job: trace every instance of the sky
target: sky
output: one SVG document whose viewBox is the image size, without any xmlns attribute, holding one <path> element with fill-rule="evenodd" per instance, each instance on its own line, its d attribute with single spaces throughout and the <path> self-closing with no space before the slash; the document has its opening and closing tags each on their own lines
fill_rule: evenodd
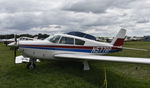
<svg viewBox="0 0 150 88">
<path fill-rule="evenodd" d="M 45 33 L 50 34 L 74 31 L 79 31 L 91 34 L 97 36 L 109 36 L 109 37 L 113 36 L 122 28 L 128 29 L 127 30 L 127 35 L 132 36 L 139 36 L 150 35 L 150 0 L 0 0 L 0 34 L 9 34 L 13 33 L 17 34 L 30 33 L 30 34 Z"/>
</svg>

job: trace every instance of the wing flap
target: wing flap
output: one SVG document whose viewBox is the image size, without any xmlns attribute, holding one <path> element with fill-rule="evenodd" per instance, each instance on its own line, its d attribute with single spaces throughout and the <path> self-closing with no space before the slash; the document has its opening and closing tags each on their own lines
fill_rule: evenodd
<svg viewBox="0 0 150 88">
<path fill-rule="evenodd" d="M 133 63 L 148 64 L 150 64 L 150 58 L 137 58 L 127 57 L 123 57 L 109 56 L 105 56 L 91 55 L 84 55 L 70 54 L 58 54 L 53 57 L 60 58 L 64 58 L 69 59 L 69 58 L 73 59 L 88 60 L 94 60 L 105 61 L 116 62 L 120 62 Z"/>
<path fill-rule="evenodd" d="M 23 57 L 21 54 L 19 57 L 18 55 L 15 59 L 15 64 L 26 63 L 28 63 L 30 60 L 30 58 Z M 37 58 L 36 62 L 40 62 L 39 58 L 38 60 Z"/>
</svg>

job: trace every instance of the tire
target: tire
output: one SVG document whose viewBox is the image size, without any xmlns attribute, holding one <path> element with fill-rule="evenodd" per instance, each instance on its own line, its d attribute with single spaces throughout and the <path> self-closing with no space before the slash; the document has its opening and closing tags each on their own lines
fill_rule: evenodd
<svg viewBox="0 0 150 88">
<path fill-rule="evenodd" d="M 35 69 L 36 66 L 35 63 L 33 63 L 29 62 L 27 65 L 27 69 L 31 70 Z"/>
</svg>

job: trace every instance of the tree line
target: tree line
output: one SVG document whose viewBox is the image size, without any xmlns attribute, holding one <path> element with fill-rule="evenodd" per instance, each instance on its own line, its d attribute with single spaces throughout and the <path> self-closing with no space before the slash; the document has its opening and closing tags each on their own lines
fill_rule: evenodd
<svg viewBox="0 0 150 88">
<path fill-rule="evenodd" d="M 46 34 L 44 34 L 40 33 L 35 35 L 27 34 L 22 34 L 16 35 L 17 38 L 22 37 L 28 37 L 32 38 L 37 37 L 39 39 L 43 39 L 48 37 L 50 35 Z M 7 34 L 3 35 L 0 35 L 0 39 L 9 39 L 14 38 L 14 34 Z"/>
</svg>

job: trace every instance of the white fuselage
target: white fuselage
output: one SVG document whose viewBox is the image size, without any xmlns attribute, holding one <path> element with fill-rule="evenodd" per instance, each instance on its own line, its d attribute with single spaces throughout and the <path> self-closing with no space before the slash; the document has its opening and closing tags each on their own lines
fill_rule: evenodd
<svg viewBox="0 0 150 88">
<path fill-rule="evenodd" d="M 113 45 L 112 45 L 109 43 L 105 43 L 92 40 L 75 36 L 64 34 L 56 34 L 52 37 L 50 37 L 44 40 L 30 41 L 20 41 L 18 45 L 19 45 L 19 50 L 24 57 L 36 58 L 43 59 L 55 59 L 54 56 L 54 55 L 61 54 L 71 54 L 69 53 L 76 54 L 85 54 L 89 55 L 94 54 L 98 54 L 100 55 L 105 54 L 111 52 L 115 52 L 115 48 L 113 51 Z M 72 44 L 66 44 L 67 39 L 67 38 L 71 38 L 73 42 Z M 82 42 L 84 42 L 84 44 L 82 45 L 79 44 Z M 63 38 L 64 40 L 66 39 L 66 41 L 64 41 L 63 42 Z M 55 40 L 54 38 L 56 36 Z M 56 38 L 59 37 L 59 39 Z M 54 41 L 57 40 L 57 42 Z M 79 42 L 78 43 L 78 44 L 75 43 Z M 65 36 L 65 39 L 64 38 Z"/>
</svg>

